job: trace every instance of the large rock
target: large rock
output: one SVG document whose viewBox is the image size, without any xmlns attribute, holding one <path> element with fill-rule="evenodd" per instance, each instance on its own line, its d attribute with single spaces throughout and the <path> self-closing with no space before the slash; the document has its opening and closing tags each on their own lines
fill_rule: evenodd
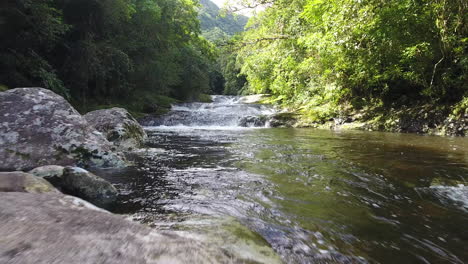
<svg viewBox="0 0 468 264">
<path fill-rule="evenodd" d="M 296 113 L 282 112 L 284 113 L 278 113 L 271 116 L 267 122 L 267 124 L 271 127 L 292 127 L 298 122 Z"/>
<path fill-rule="evenodd" d="M 121 150 L 131 150 L 142 146 L 147 136 L 140 124 L 132 117 L 128 111 L 122 108 L 113 108 L 94 111 L 88 113 L 84 116 L 88 122 L 105 135 L 107 139 Z"/>
<path fill-rule="evenodd" d="M 125 165 L 122 157 L 112 151 L 113 147 L 102 134 L 95 130 L 65 99 L 49 90 L 40 88 L 18 88 L 0 93 L 0 170 L 6 171 L 31 169 L 39 166 L 55 164 L 60 165 L 72 165 L 106 167 L 121 166 Z"/>
<path fill-rule="evenodd" d="M 64 193 L 79 197 L 100 207 L 106 207 L 112 204 L 117 199 L 118 193 L 117 189 L 112 184 L 98 176 L 81 168 L 75 167 L 47 166 L 36 168 L 29 172 L 39 178 L 44 178 Z"/>
<path fill-rule="evenodd" d="M 83 264 L 100 263 L 130 263 L 134 264 L 145 263 L 151 264 L 156 263 L 235 263 L 236 259 L 227 257 L 217 249 L 207 248 L 200 243 L 189 239 L 183 238 L 173 233 L 159 233 L 149 228 L 129 221 L 119 216 L 100 210 L 77 198 L 60 195 L 17 193 L 0 193 L 0 263 L 22 264 L 51 263 Z"/>
<path fill-rule="evenodd" d="M 63 166 L 53 165 L 48 165 L 46 166 L 38 167 L 28 172 L 31 174 L 37 177 L 46 179 L 50 182 L 52 180 L 60 180 L 62 177 L 65 169 Z"/>
<path fill-rule="evenodd" d="M 242 127 L 265 127 L 267 121 L 267 117 L 265 116 L 246 116 L 239 120 L 239 121 L 238 125 Z"/>
<path fill-rule="evenodd" d="M 27 173 L 21 172 L 0 172 L 0 192 L 18 192 L 41 193 L 59 193 L 59 191 L 52 186 L 49 182 L 43 179 L 39 178 Z"/>
</svg>

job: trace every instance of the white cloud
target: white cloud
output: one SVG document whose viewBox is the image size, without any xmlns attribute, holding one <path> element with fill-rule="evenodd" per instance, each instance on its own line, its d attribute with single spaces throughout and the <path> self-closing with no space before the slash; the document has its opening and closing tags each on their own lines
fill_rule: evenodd
<svg viewBox="0 0 468 264">
<path fill-rule="evenodd" d="M 223 7 L 225 2 L 227 1 L 224 0 L 210 0 L 220 7 Z"/>
<path fill-rule="evenodd" d="M 259 7 L 255 9 L 243 9 L 238 12 L 238 14 L 241 14 L 250 17 L 256 13 L 254 12 L 258 12 L 264 9 L 263 7 Z M 233 2 L 235 1 L 223 0 L 210 0 L 213 2 L 221 8 L 225 7 L 226 2 L 234 3 Z"/>
</svg>

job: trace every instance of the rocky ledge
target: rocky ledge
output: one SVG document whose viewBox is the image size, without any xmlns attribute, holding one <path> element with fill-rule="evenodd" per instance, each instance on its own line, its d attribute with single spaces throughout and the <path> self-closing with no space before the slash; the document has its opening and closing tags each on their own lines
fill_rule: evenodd
<svg viewBox="0 0 468 264">
<path fill-rule="evenodd" d="M 71 264 L 112 263 L 227 263 L 235 263 L 235 259 L 226 257 L 223 253 L 216 249 L 208 248 L 198 242 L 167 232 L 157 232 L 142 225 L 131 222 L 121 217 L 99 209 L 80 199 L 74 197 L 57 194 L 37 194 L 13 192 L 11 193 L 0 193 L 0 232 L 1 236 L 0 257 L 0 263 L 22 264 L 37 263 L 67 263 Z"/>
<path fill-rule="evenodd" d="M 434 109 L 430 106 L 417 106 L 398 109 L 381 110 L 367 109 L 356 111 L 348 112 L 332 118 L 321 120 L 314 119 L 312 120 L 306 115 L 299 112 L 282 112 L 268 117 L 267 122 L 272 127 L 280 127 L 315 128 L 337 130 L 359 130 L 425 134 L 452 136 L 468 136 L 468 108 L 456 115 L 452 114 L 446 109 Z"/>
</svg>

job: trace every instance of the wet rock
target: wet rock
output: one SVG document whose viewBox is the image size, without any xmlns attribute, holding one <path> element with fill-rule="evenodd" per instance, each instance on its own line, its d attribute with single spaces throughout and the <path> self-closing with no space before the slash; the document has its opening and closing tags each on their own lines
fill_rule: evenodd
<svg viewBox="0 0 468 264">
<path fill-rule="evenodd" d="M 76 167 L 65 167 L 53 165 L 35 168 L 29 172 L 29 173 L 37 177 L 45 179 L 58 189 L 65 193 L 79 197 L 100 207 L 106 207 L 113 203 L 117 199 L 118 192 L 112 184 L 100 177 L 84 169 Z"/>
<path fill-rule="evenodd" d="M 239 120 L 239 121 L 238 125 L 242 127 L 263 127 L 265 126 L 267 121 L 267 117 L 265 116 L 246 116 Z"/>
<path fill-rule="evenodd" d="M 37 177 L 44 178 L 48 180 L 51 179 L 57 178 L 61 178 L 64 172 L 64 168 L 63 166 L 53 165 L 46 165 L 48 166 L 44 166 L 36 168 L 28 172 L 31 174 Z"/>
<path fill-rule="evenodd" d="M 272 127 L 293 127 L 298 121 L 296 117 L 296 114 L 287 112 L 283 112 L 285 113 L 279 113 L 274 115 L 269 118 L 268 122 L 271 128 Z"/>
<path fill-rule="evenodd" d="M 100 207 L 106 207 L 113 203 L 117 199 L 118 191 L 111 183 L 83 169 L 75 167 L 66 167 L 63 172 L 63 174 L 57 182 L 52 181 L 55 186 L 61 189 L 65 193 L 79 197 Z"/>
<path fill-rule="evenodd" d="M 62 187 L 63 183 L 63 176 L 65 169 L 66 168 L 61 166 L 55 165 L 47 165 L 49 166 L 44 166 L 36 168 L 28 172 L 31 174 L 37 177 L 42 178 L 46 180 L 58 189 L 62 191 L 63 192 L 64 191 Z"/>
<path fill-rule="evenodd" d="M 445 120 L 443 125 L 445 129 L 445 133 L 446 135 L 459 136 L 464 136 L 468 135 L 468 118 L 463 118 L 463 117 L 455 119 L 450 117 Z"/>
<path fill-rule="evenodd" d="M 81 116 L 65 99 L 49 90 L 40 88 L 17 88 L 0 93 L 0 170 L 8 171 L 15 170 L 26 170 L 45 165 L 72 165 L 104 167 L 124 166 L 125 162 L 121 156 L 113 152 L 112 145 Z"/>
<path fill-rule="evenodd" d="M 92 125 L 99 131 L 104 134 L 106 138 L 116 146 L 120 150 L 129 150 L 141 147 L 143 144 L 147 136 L 140 124 L 135 120 L 128 111 L 122 108 L 113 108 L 94 111 L 88 113 L 84 116 L 88 122 Z"/>
<path fill-rule="evenodd" d="M 59 193 L 59 191 L 53 187 L 50 183 L 43 179 L 39 178 L 27 173 L 21 172 L 0 172 L 0 192 L 18 192 L 41 193 Z"/>
<path fill-rule="evenodd" d="M 119 216 L 110 214 L 91 205 L 77 198 L 54 194 L 4 193 L 0 193 L 0 235 L 1 239 L 0 256 L 0 263 L 20 263 L 24 264 L 43 263 L 66 263 L 70 264 L 105 263 L 146 263 L 150 264 L 159 263 L 236 263 L 236 259 L 227 257 L 219 249 L 208 248 L 201 243 L 167 232 L 158 232 L 139 224 L 133 223 Z"/>
</svg>

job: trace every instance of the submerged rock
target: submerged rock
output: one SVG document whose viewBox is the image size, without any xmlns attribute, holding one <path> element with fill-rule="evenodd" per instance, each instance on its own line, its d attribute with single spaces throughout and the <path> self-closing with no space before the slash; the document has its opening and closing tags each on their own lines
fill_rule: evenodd
<svg viewBox="0 0 468 264">
<path fill-rule="evenodd" d="M 218 249 L 209 248 L 198 242 L 168 232 L 158 233 L 151 229 L 98 209 L 77 198 L 54 194 L 0 193 L 0 235 L 2 243 L 0 249 L 0 263 L 66 263 L 70 264 L 105 263 L 146 263 L 150 264 L 157 263 L 235 263 L 236 259 L 227 257 Z"/>
<path fill-rule="evenodd" d="M 122 108 L 113 108 L 94 111 L 88 113 L 84 116 L 88 122 L 105 135 L 108 140 L 121 150 L 129 150 L 141 147 L 143 144 L 147 136 L 140 124 L 135 120 L 128 111 Z"/>
<path fill-rule="evenodd" d="M 125 162 L 121 156 L 113 152 L 112 145 L 97 131 L 62 97 L 49 90 L 41 88 L 17 88 L 0 93 L 0 170 L 8 171 L 15 170 L 28 170 L 39 166 L 55 164 L 60 165 L 72 165 L 104 167 L 124 166 Z"/>
<path fill-rule="evenodd" d="M 0 172 L 0 192 L 18 192 L 41 193 L 59 193 L 59 191 L 52 186 L 49 182 L 43 179 L 39 178 L 27 173 L 21 172 Z"/>
</svg>

